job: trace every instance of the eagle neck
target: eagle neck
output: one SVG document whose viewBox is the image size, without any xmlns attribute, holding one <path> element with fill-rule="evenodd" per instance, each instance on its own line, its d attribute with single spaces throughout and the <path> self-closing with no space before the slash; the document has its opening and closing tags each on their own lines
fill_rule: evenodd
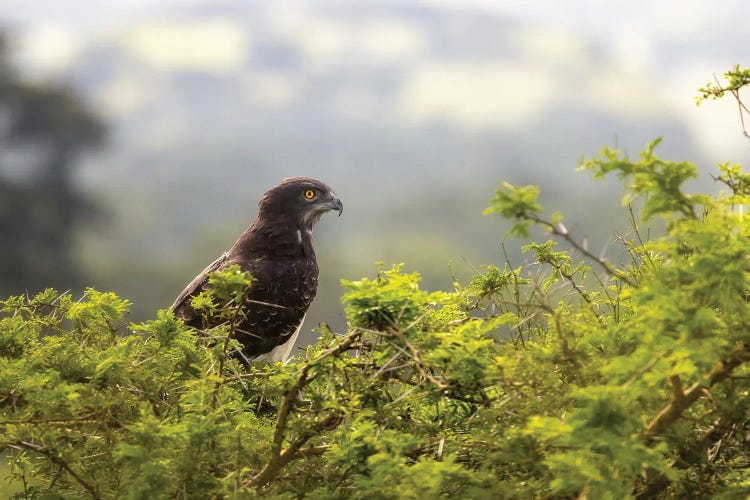
<svg viewBox="0 0 750 500">
<path fill-rule="evenodd" d="M 310 226 L 308 227 L 298 228 L 297 233 L 298 240 L 302 247 L 304 253 L 306 257 L 315 260 L 316 257 L 313 246 L 313 234 L 312 227 Z"/>
<path fill-rule="evenodd" d="M 272 218 L 259 216 L 253 223 L 239 238 L 229 253 L 240 260 L 248 260 L 262 258 L 277 260 L 300 259 L 316 259 L 313 247 L 312 228 L 305 225 L 300 226 L 297 222 L 281 218 Z"/>
</svg>

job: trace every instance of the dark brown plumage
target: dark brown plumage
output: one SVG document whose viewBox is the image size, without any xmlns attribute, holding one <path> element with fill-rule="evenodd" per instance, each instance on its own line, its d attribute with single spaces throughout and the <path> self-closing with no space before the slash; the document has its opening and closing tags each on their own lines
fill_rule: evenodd
<svg viewBox="0 0 750 500">
<path fill-rule="evenodd" d="M 323 213 L 332 210 L 343 211 L 343 205 L 333 191 L 323 182 L 311 178 L 296 177 L 286 179 L 268 191 L 259 202 L 259 212 L 251 226 L 243 232 L 232 247 L 200 273 L 179 295 L 172 306 L 174 313 L 188 325 L 200 328 L 206 326 L 190 305 L 191 298 L 209 287 L 208 274 L 235 263 L 255 277 L 248 295 L 249 301 L 244 304 L 243 318 L 236 331 L 236 336 L 243 346 L 242 354 L 248 359 L 270 352 L 276 347 L 295 340 L 298 329 L 317 291 L 318 268 L 313 247 L 312 229 Z M 288 356 L 290 346 L 283 357 Z"/>
</svg>

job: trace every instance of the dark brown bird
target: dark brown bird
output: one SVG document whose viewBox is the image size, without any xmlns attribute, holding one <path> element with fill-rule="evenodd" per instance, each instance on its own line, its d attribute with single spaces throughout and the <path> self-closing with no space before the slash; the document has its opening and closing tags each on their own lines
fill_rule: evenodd
<svg viewBox="0 0 750 500">
<path fill-rule="evenodd" d="M 231 248 L 200 273 L 179 295 L 171 307 L 176 316 L 192 327 L 204 328 L 203 319 L 190 307 L 191 298 L 209 288 L 208 274 L 235 263 L 255 277 L 248 294 L 248 300 L 243 306 L 243 319 L 234 333 L 243 346 L 242 353 L 247 360 L 272 351 L 271 358 L 284 360 L 289 356 L 308 308 L 316 294 L 318 281 L 318 267 L 313 247 L 312 231 L 315 224 L 325 212 L 335 210 L 342 214 L 343 205 L 330 187 L 318 180 L 304 177 L 292 177 L 284 180 L 266 193 L 260 201 L 258 214 L 250 227 L 243 232 Z"/>
</svg>

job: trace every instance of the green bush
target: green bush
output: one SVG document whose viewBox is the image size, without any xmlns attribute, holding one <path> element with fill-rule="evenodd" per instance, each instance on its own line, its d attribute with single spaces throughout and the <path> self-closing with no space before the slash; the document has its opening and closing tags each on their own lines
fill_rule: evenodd
<svg viewBox="0 0 750 500">
<path fill-rule="evenodd" d="M 629 260 L 621 267 L 592 254 L 568 233 L 558 213 L 546 218 L 535 187 L 501 186 L 487 211 L 515 219 L 514 233 L 525 235 L 531 226 L 540 226 L 564 244 L 549 241 L 524 247 L 536 262 L 525 266 L 484 266 L 470 282 L 449 292 L 427 293 L 419 288 L 420 275 L 380 267 L 375 278 L 342 282 L 349 331 L 338 336 L 322 325 L 320 341 L 287 363 L 258 362 L 246 367 L 226 355 L 236 344 L 231 338 L 236 298 L 242 296 L 251 279 L 234 267 L 213 276 L 214 289 L 194 300 L 198 309 L 226 322 L 200 335 L 163 310 L 146 324 L 126 324 L 128 301 L 90 289 L 80 300 L 48 290 L 34 297 L 16 296 L 0 303 L 0 447 L 9 459 L 8 483 L 20 498 L 243 498 L 252 496 L 330 498 L 500 498 L 555 497 L 606 498 L 743 497 L 750 494 L 750 372 L 750 317 L 747 298 L 750 273 L 750 224 L 739 208 L 748 201 L 749 176 L 737 166 L 721 165 L 718 178 L 729 190 L 715 196 L 687 194 L 681 185 L 697 173 L 692 163 L 663 161 L 655 153 L 656 141 L 635 162 L 611 149 L 581 165 L 596 177 L 616 173 L 624 182 L 627 211 L 639 199 L 643 210 L 621 242 Z M 664 235 L 648 238 L 641 227 L 656 217 L 667 221 Z"/>
</svg>

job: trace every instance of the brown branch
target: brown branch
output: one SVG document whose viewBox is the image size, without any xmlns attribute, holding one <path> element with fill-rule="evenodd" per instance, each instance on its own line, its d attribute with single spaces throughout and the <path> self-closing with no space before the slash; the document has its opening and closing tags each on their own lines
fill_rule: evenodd
<svg viewBox="0 0 750 500">
<path fill-rule="evenodd" d="M 94 499 L 100 499 L 101 497 L 93 486 L 87 482 L 68 465 L 66 461 L 65 461 L 46 447 L 23 441 L 17 441 L 13 446 L 39 453 L 45 456 L 53 463 L 66 470 L 81 486 L 85 488 Z"/>
<path fill-rule="evenodd" d="M 718 363 L 706 377 L 706 382 L 702 384 L 697 382 L 692 385 L 686 392 L 682 390 L 681 382 L 678 376 L 669 377 L 673 395 L 672 401 L 658 413 L 646 428 L 646 444 L 653 444 L 659 435 L 665 431 L 702 395 L 706 394 L 706 389 L 715 385 L 729 377 L 734 369 L 742 363 L 750 360 L 750 353 L 747 345 L 741 344 L 723 360 Z M 671 480 L 664 474 L 655 474 L 641 490 L 635 493 L 637 499 L 648 499 L 653 498 L 671 484 Z M 707 445 L 711 442 L 719 423 L 705 434 L 700 441 L 700 445 Z M 685 454 L 681 452 L 679 461 L 674 461 L 669 467 L 676 468 L 684 468 L 688 463 L 685 459 Z"/>
<path fill-rule="evenodd" d="M 279 457 L 281 454 L 281 450 L 288 421 L 289 414 L 292 405 L 292 401 L 296 399 L 301 389 L 312 381 L 314 377 L 308 377 L 308 375 L 311 365 L 306 365 L 302 370 L 295 384 L 286 392 L 282 398 L 277 417 L 277 422 L 275 428 L 273 441 L 271 449 L 272 457 Z"/>
<path fill-rule="evenodd" d="M 350 349 L 352 345 L 362 335 L 358 332 L 354 332 L 346 337 L 336 346 L 325 351 L 318 357 L 301 368 L 297 380 L 287 391 L 282 398 L 278 413 L 272 448 L 272 453 L 275 457 L 280 454 L 282 443 L 288 420 L 289 413 L 291 409 L 292 402 L 297 399 L 300 391 L 315 378 L 308 376 L 310 370 L 324 359 L 330 356 L 334 356 Z"/>
<path fill-rule="evenodd" d="M 298 458 L 304 458 L 308 457 L 321 455 L 330 449 L 332 445 L 321 445 L 319 446 L 313 446 L 306 448 L 300 449 L 296 454 Z"/>
<path fill-rule="evenodd" d="M 313 452 L 301 449 L 307 441 L 325 429 L 329 429 L 340 422 L 341 416 L 339 412 L 330 413 L 310 430 L 292 440 L 286 449 L 282 450 L 290 413 L 292 409 L 293 402 L 297 399 L 302 389 L 314 380 L 315 376 L 309 376 L 310 370 L 326 358 L 343 353 L 351 349 L 354 343 L 361 338 L 362 332 L 356 331 L 343 337 L 337 345 L 323 352 L 319 356 L 302 367 L 296 381 L 283 396 L 279 407 L 271 450 L 271 457 L 268 463 L 247 483 L 247 487 L 262 487 L 275 478 L 285 465 L 295 459 L 313 454 Z"/>
<path fill-rule="evenodd" d="M 324 453 L 328 448 L 327 446 L 321 446 L 302 449 L 305 443 L 324 429 L 329 429 L 341 421 L 341 415 L 337 412 L 330 414 L 318 423 L 308 432 L 292 440 L 289 446 L 282 452 L 273 455 L 269 461 L 258 474 L 253 477 L 247 484 L 248 487 L 261 487 L 267 484 L 276 477 L 282 468 L 290 462 L 296 459 L 306 457 L 317 455 Z"/>
<path fill-rule="evenodd" d="M 746 138 L 750 139 L 750 135 L 747 130 L 745 124 L 744 119 L 744 115 L 743 111 L 750 113 L 750 111 L 744 104 L 739 93 L 740 88 L 741 88 L 749 83 L 745 81 L 741 81 L 738 85 L 734 86 L 730 86 L 722 90 L 729 91 L 735 99 L 738 105 L 738 111 L 740 119 L 741 126 L 743 134 Z M 717 83 L 721 87 L 717 79 Z"/>
<path fill-rule="evenodd" d="M 697 89 L 703 94 L 699 97 L 698 102 L 706 100 L 710 97 L 714 99 L 722 98 L 727 92 L 732 94 L 737 103 L 739 116 L 743 135 L 750 140 L 750 135 L 747 130 L 745 125 L 743 113 L 750 114 L 750 110 L 742 101 L 739 91 L 744 87 L 750 84 L 750 79 L 741 72 L 738 67 L 733 71 L 728 72 L 724 75 L 729 81 L 729 85 L 723 87 L 718 77 L 714 74 L 714 80 L 717 86 L 714 86 L 709 82 L 705 88 Z M 732 77 L 737 78 L 732 84 Z"/>
<path fill-rule="evenodd" d="M 723 360 L 718 363 L 707 375 L 705 382 L 697 382 L 683 392 L 679 378 L 671 377 L 670 382 L 673 392 L 673 398 L 654 418 L 645 429 L 648 444 L 653 443 L 655 439 L 665 431 L 697 400 L 704 394 L 705 389 L 709 388 L 726 379 L 737 366 L 750 359 L 747 345 L 741 344 Z"/>
<path fill-rule="evenodd" d="M 600 315 L 596 310 L 595 303 L 591 298 L 589 293 L 585 292 L 582 285 L 577 284 L 574 279 L 574 275 L 563 271 L 562 267 L 558 267 L 550 264 L 555 269 L 569 282 L 574 291 L 578 293 L 578 295 L 582 297 L 591 312 L 597 320 L 599 324 L 603 327 L 605 326 L 604 322 Z"/>
<path fill-rule="evenodd" d="M 228 320 L 229 330 L 223 340 L 222 351 L 222 355 L 219 360 L 218 374 L 219 380 L 215 383 L 212 398 L 213 407 L 214 409 L 218 406 L 219 392 L 223 383 L 225 363 L 228 356 L 228 349 L 231 339 L 235 337 L 238 329 L 238 319 L 241 314 L 245 319 L 247 312 L 242 306 L 245 301 L 249 301 L 248 296 L 251 290 L 251 286 L 249 285 L 244 288 L 237 302 L 236 297 L 227 302 L 223 309 L 226 310 L 229 308 L 231 314 Z"/>
<path fill-rule="evenodd" d="M 597 263 L 604 269 L 606 273 L 627 283 L 634 288 L 638 285 L 623 272 L 617 269 L 603 259 L 595 255 L 571 237 L 569 232 L 562 223 L 554 224 L 533 214 L 528 214 L 526 218 L 548 229 L 550 233 L 563 239 L 576 250 L 591 260 Z"/>
<path fill-rule="evenodd" d="M 413 359 L 415 366 L 422 377 L 434 385 L 440 390 L 445 390 L 450 389 L 450 385 L 444 383 L 429 374 L 424 365 L 421 359 L 419 351 L 407 340 L 405 334 L 401 331 L 397 329 L 392 330 L 404 344 L 409 351 L 410 357 Z"/>
<path fill-rule="evenodd" d="M 673 401 L 679 401 L 684 399 L 685 395 L 680 377 L 679 375 L 672 375 L 669 379 L 669 383 L 672 389 L 673 395 Z"/>
<path fill-rule="evenodd" d="M 38 419 L 16 420 L 6 420 L 0 421 L 0 425 L 22 425 L 26 424 L 35 425 L 43 424 L 58 425 L 71 425 L 95 423 L 102 423 L 102 420 L 89 417 L 85 417 L 83 418 L 59 419 Z"/>
<path fill-rule="evenodd" d="M 700 450 L 707 450 L 716 443 L 721 441 L 728 429 L 732 429 L 734 422 L 729 417 L 723 416 L 714 425 L 704 432 L 703 436 L 695 443 L 691 446 L 682 448 L 678 451 L 677 456 L 668 466 L 673 469 L 685 470 L 699 463 L 701 455 Z M 647 480 L 641 489 L 636 492 L 636 498 L 645 500 L 648 499 L 657 498 L 660 493 L 670 486 L 672 482 L 665 473 L 655 473 L 651 471 L 646 476 Z"/>
<path fill-rule="evenodd" d="M 665 357 L 666 353 L 662 353 L 656 356 L 645 365 L 634 372 L 623 385 L 622 388 L 627 388 L 631 384 L 637 380 L 643 375 L 647 372 L 662 359 Z"/>
</svg>

